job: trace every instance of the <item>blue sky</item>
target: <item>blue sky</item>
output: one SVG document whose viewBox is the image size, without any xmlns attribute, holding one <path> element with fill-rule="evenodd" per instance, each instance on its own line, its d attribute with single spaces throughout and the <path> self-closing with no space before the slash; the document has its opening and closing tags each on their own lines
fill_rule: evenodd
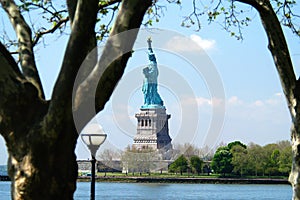
<svg viewBox="0 0 300 200">
<path fill-rule="evenodd" d="M 209 64 L 203 61 L 204 65 L 213 66 L 217 71 L 222 81 L 225 93 L 224 99 L 212 98 L 209 87 L 203 74 L 195 74 L 189 64 L 181 57 L 172 55 L 171 48 L 179 50 L 183 53 L 190 49 L 176 40 L 171 42 L 167 52 L 162 49 L 156 49 L 160 44 L 153 39 L 153 44 L 160 69 L 159 84 L 159 92 L 166 105 L 167 110 L 172 116 L 170 120 L 170 133 L 175 142 L 183 142 L 187 132 L 193 132 L 191 137 L 188 141 L 200 147 L 204 145 L 204 141 L 213 115 L 212 110 L 213 106 L 217 106 L 219 101 L 223 101 L 225 108 L 225 116 L 222 129 L 215 140 L 215 145 L 223 142 L 227 143 L 237 139 L 245 143 L 254 142 L 262 145 L 282 140 L 289 140 L 290 119 L 285 100 L 282 94 L 280 83 L 271 55 L 267 47 L 267 39 L 258 16 L 255 11 L 249 13 L 252 20 L 249 27 L 243 29 L 244 41 L 239 41 L 229 35 L 218 23 L 209 24 L 203 19 L 201 31 L 197 32 L 192 28 L 187 29 L 180 26 L 182 17 L 188 13 L 189 6 L 185 5 L 181 8 L 174 5 L 169 5 L 165 14 L 158 23 L 154 23 L 153 28 L 167 29 L 169 31 L 175 31 L 191 41 L 202 46 L 205 53 L 198 58 L 210 60 Z M 98 119 L 108 135 L 107 140 L 101 149 L 110 148 L 122 149 L 132 142 L 132 138 L 135 133 L 135 122 L 134 115 L 142 104 L 142 93 L 140 89 L 143 77 L 140 71 L 148 62 L 145 50 L 141 49 L 136 51 L 127 66 L 125 75 L 120 82 L 114 95 L 106 106 L 104 111 L 99 114 Z M 53 86 L 59 70 L 68 36 L 66 35 L 59 38 L 52 36 L 45 47 L 41 45 L 36 48 L 38 65 L 47 97 L 50 98 Z M 297 77 L 300 75 L 300 59 L 299 38 L 291 34 L 289 30 L 284 30 L 286 35 Z M 90 155 L 80 140 L 76 151 L 79 159 L 86 159 Z M 4 142 L 0 140 L 0 164 L 5 164 L 7 157 Z M 191 89 L 191 98 L 182 98 L 183 91 Z M 174 79 L 185 81 L 186 87 L 184 84 L 173 83 Z M 127 87 L 131 87 L 128 95 L 121 92 Z M 138 42 L 146 41 L 146 35 L 142 35 Z M 9 24 L 4 21 L 6 30 L 9 30 Z M 1 14 L 2 21 L 6 18 Z M 127 95 L 125 101 L 122 95 Z M 150 32 L 149 36 L 154 37 Z M 132 81 L 133 76 L 136 80 Z M 190 113 L 189 117 L 186 113 Z"/>
</svg>

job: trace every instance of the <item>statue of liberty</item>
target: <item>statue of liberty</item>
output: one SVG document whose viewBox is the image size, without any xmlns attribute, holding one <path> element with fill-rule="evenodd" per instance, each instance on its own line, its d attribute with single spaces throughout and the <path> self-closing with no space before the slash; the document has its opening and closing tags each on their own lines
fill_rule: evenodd
<svg viewBox="0 0 300 200">
<path fill-rule="evenodd" d="M 163 102 L 157 90 L 157 83 L 158 71 L 157 64 L 154 52 L 153 51 L 151 45 L 151 38 L 147 39 L 148 45 L 148 56 L 150 63 L 148 66 L 143 69 L 143 73 L 145 77 L 144 81 L 143 82 L 142 90 L 144 95 L 144 104 L 141 108 L 152 108 L 158 106 L 163 106 Z"/>
</svg>

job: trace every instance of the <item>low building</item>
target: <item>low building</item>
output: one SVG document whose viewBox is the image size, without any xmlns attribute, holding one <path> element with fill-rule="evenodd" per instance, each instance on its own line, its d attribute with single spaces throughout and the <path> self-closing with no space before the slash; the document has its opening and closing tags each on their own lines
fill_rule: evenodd
<svg viewBox="0 0 300 200">
<path fill-rule="evenodd" d="M 121 160 L 112 160 L 108 162 L 104 161 L 98 161 L 97 164 L 97 171 L 100 172 L 122 172 L 122 164 Z"/>
<path fill-rule="evenodd" d="M 108 163 L 107 163 L 103 161 L 97 161 L 96 164 L 96 172 L 122 172 L 122 162 L 119 160 L 113 160 Z M 89 160 L 77 160 L 78 168 L 78 174 L 81 176 L 87 175 L 91 173 L 91 161 Z"/>
</svg>

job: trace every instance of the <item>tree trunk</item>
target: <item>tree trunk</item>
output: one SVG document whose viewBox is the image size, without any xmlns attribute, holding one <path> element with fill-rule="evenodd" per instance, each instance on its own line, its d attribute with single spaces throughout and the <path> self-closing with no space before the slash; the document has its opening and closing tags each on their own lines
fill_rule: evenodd
<svg viewBox="0 0 300 200">
<path fill-rule="evenodd" d="M 12 180 L 11 194 L 13 199 L 72 199 L 75 188 L 77 173 L 77 168 L 74 151 L 77 137 L 72 121 L 65 119 L 56 119 L 61 123 L 51 124 L 56 128 L 62 128 L 57 140 L 53 140 L 53 126 L 48 126 L 43 124 L 43 119 L 49 107 L 48 103 L 39 98 L 39 93 L 35 86 L 24 77 L 19 70 L 15 62 L 3 45 L 0 45 L 0 61 L 1 65 L 0 72 L 0 92 L 3 96 L 0 99 L 0 131 L 6 142 L 9 154 L 8 167 L 8 172 Z M 65 122 L 70 122 L 66 127 Z"/>
<path fill-rule="evenodd" d="M 66 145 L 75 147 L 77 141 L 68 137 L 64 137 L 54 145 L 49 145 L 49 140 L 48 139 L 36 141 L 34 144 L 30 141 L 26 144 L 22 144 L 14 146 L 14 150 L 9 152 L 9 160 L 8 165 L 9 171 L 9 175 L 12 179 L 12 199 L 19 199 L 73 199 L 73 194 L 76 188 L 77 170 L 76 156 L 71 148 L 66 148 Z M 21 148 L 25 145 L 27 146 L 26 152 Z M 31 132 L 39 132 L 39 130 L 31 130 Z"/>
<path fill-rule="evenodd" d="M 290 183 L 292 184 L 293 190 L 293 199 L 295 200 L 299 200 L 300 198 L 300 79 L 298 79 L 296 88 L 295 89 L 295 96 L 297 100 L 297 103 L 295 107 L 296 113 L 291 130 L 292 134 L 291 136 L 292 142 L 292 146 L 293 160 L 292 169 L 289 178 Z"/>
</svg>

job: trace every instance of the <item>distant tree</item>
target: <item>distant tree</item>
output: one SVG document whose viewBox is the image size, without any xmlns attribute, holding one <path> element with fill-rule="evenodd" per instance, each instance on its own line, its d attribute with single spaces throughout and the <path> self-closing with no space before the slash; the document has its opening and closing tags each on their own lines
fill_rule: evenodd
<svg viewBox="0 0 300 200">
<path fill-rule="evenodd" d="M 134 154 L 132 152 L 130 145 L 128 145 L 123 153 L 121 157 L 122 164 L 124 169 L 126 170 L 126 175 L 129 172 L 131 172 L 133 176 L 136 171 L 136 160 Z"/>
<path fill-rule="evenodd" d="M 289 145 L 282 149 L 279 157 L 279 171 L 284 175 L 288 175 L 291 170 L 292 158 L 292 147 Z"/>
<path fill-rule="evenodd" d="M 291 142 L 287 140 L 284 140 L 277 142 L 278 147 L 281 151 L 282 150 L 288 147 L 289 148 L 291 148 Z"/>
<path fill-rule="evenodd" d="M 279 149 L 274 149 L 276 150 L 273 150 L 271 155 L 270 158 L 267 169 L 266 168 L 266 173 L 268 173 L 270 175 L 279 175 L 279 163 L 280 153 Z"/>
<path fill-rule="evenodd" d="M 279 173 L 279 157 L 280 153 L 278 145 L 273 143 L 274 144 L 269 144 L 264 146 L 263 148 L 264 156 L 263 160 L 264 160 L 263 164 L 265 171 L 263 172 L 270 176 L 273 175 L 278 175 Z"/>
<path fill-rule="evenodd" d="M 197 173 L 198 175 L 202 172 L 203 164 L 203 160 L 201 160 L 199 156 L 194 155 L 190 157 L 190 166 L 191 168 L 193 173 Z"/>
<path fill-rule="evenodd" d="M 242 146 L 238 145 L 233 145 L 230 151 L 232 154 L 232 162 L 231 162 L 233 166 L 233 172 L 242 176 L 246 171 L 248 160 L 248 158 L 247 149 Z"/>
<path fill-rule="evenodd" d="M 247 147 L 247 146 L 241 142 L 239 141 L 236 141 L 232 142 L 227 145 L 230 151 L 234 146 L 240 146 L 244 148 L 245 150 Z"/>
<path fill-rule="evenodd" d="M 136 151 L 135 156 L 137 158 L 136 162 L 138 171 L 140 174 L 143 173 L 149 173 L 150 175 L 151 170 L 156 168 L 156 162 L 154 161 L 158 161 L 158 156 L 156 152 L 156 151 L 149 150 L 145 149 L 146 150 L 140 150 Z"/>
<path fill-rule="evenodd" d="M 205 146 L 199 149 L 199 157 L 205 161 L 211 161 L 214 155 L 214 150 L 211 148 L 207 146 Z"/>
<path fill-rule="evenodd" d="M 174 149 L 174 151 L 175 151 L 177 155 L 183 155 L 187 158 L 189 159 L 191 156 L 195 155 L 199 155 L 199 150 L 200 152 L 199 147 L 198 149 L 195 145 L 188 143 L 184 143 L 186 144 L 175 144 L 173 145 Z"/>
<path fill-rule="evenodd" d="M 181 176 L 184 173 L 182 172 L 186 172 L 188 168 L 188 162 L 187 158 L 183 155 L 179 156 L 169 167 L 169 171 L 172 172 L 177 172 L 175 173 L 179 172 Z"/>
<path fill-rule="evenodd" d="M 249 145 L 248 146 L 248 158 L 247 167 L 247 171 L 249 174 L 253 174 L 257 176 L 260 174 L 263 175 L 264 173 L 264 164 L 265 154 L 263 149 L 264 148 L 259 145 L 253 143 Z"/>
<path fill-rule="evenodd" d="M 114 161 L 120 159 L 121 155 L 120 152 L 115 151 L 110 149 L 104 149 L 106 150 L 102 150 L 104 151 L 100 153 L 97 160 L 99 160 L 104 166 L 105 164 L 105 171 L 104 169 L 105 175 L 106 177 L 106 171 L 107 173 L 106 169 L 109 168 L 116 169 L 117 167 L 118 166 L 114 166 Z"/>
<path fill-rule="evenodd" d="M 240 145 L 236 145 L 232 146 L 231 150 L 232 156 L 233 172 L 242 175 L 264 175 L 266 174 L 270 176 L 279 175 L 288 175 L 291 168 L 292 156 L 290 142 L 286 141 L 279 141 L 281 142 L 266 145 L 262 147 L 259 145 L 252 143 L 249 144 L 247 148 L 245 148 Z"/>
<path fill-rule="evenodd" d="M 193 156 L 195 155 L 199 155 L 199 148 L 198 148 L 195 146 L 191 144 L 186 144 L 188 143 L 184 144 L 184 150 L 183 155 L 188 159 L 189 159 Z"/>
<path fill-rule="evenodd" d="M 122 162 L 124 167 L 127 168 L 128 172 L 130 172 L 134 175 L 135 172 L 144 173 L 150 173 L 152 169 L 156 168 L 155 162 L 153 161 L 157 161 L 159 160 L 157 152 L 149 149 L 138 150 L 133 148 L 129 148 L 131 147 L 129 145 L 124 152 L 122 156 Z"/>
<path fill-rule="evenodd" d="M 227 146 L 223 146 L 225 147 L 219 147 L 214 155 L 211 165 L 211 166 L 215 173 L 219 173 L 223 175 L 224 177 L 226 174 L 227 173 L 231 173 L 233 169 L 232 160 L 232 154 Z"/>
</svg>

